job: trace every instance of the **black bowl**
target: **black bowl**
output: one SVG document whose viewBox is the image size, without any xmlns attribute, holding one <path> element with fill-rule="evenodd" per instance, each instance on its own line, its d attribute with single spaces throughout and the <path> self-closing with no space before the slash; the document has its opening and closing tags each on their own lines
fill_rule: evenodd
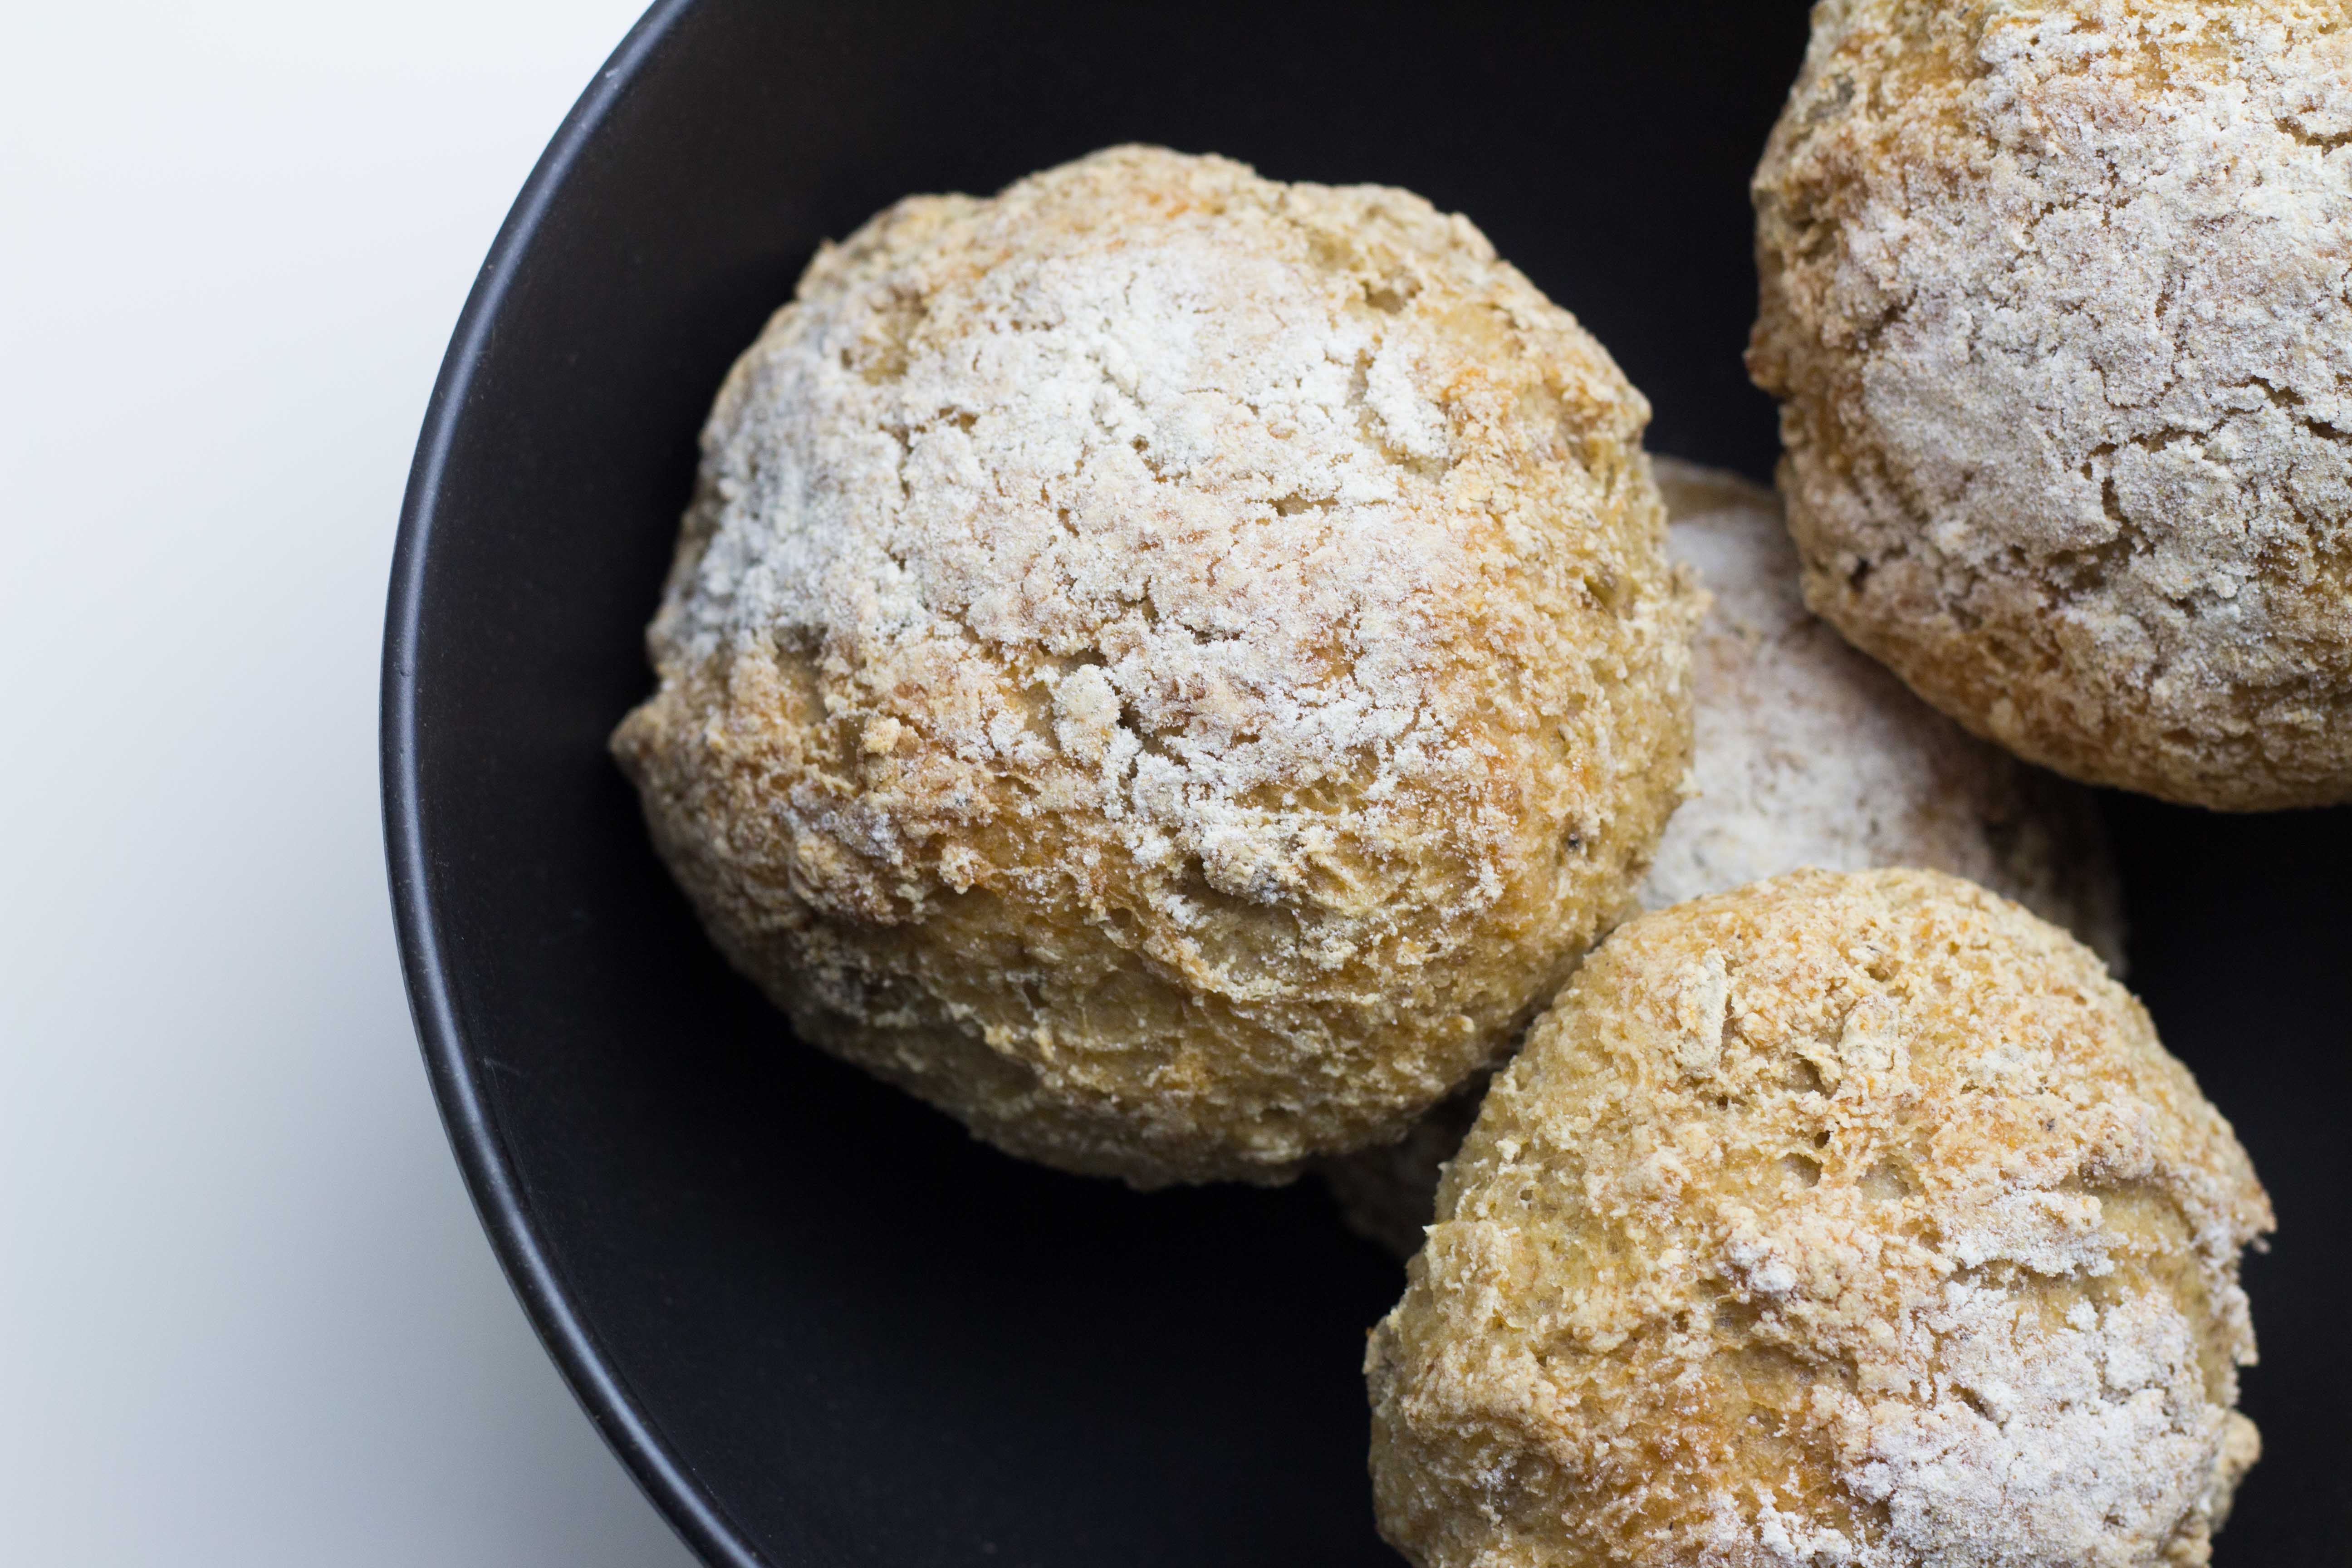
<svg viewBox="0 0 2352 1568">
<path fill-rule="evenodd" d="M 1507 254 L 1595 330 L 1656 403 L 1655 447 L 1763 475 L 1774 456 L 1773 417 L 1739 363 L 1753 294 L 1744 179 L 1802 52 L 1802 4 L 1531 5 L 1463 12 L 1244 5 L 793 6 L 761 0 L 670 0 L 647 14 L 568 118 L 506 223 L 457 328 L 423 430 L 399 539 L 386 635 L 383 750 L 390 865 L 409 986 L 434 1085 L 482 1216 L 532 1319 L 592 1415 L 679 1531 L 715 1564 L 1330 1565 L 1391 1563 L 1369 1518 L 1360 1335 L 1398 1292 L 1395 1265 L 1340 1231 L 1317 1189 L 1136 1194 L 1009 1162 L 929 1111 L 810 1051 L 711 952 L 656 860 L 603 739 L 651 683 L 640 645 L 689 487 L 698 426 L 721 376 L 816 246 L 907 191 L 982 191 L 1101 145 L 1136 139 L 1241 156 L 1274 177 L 1400 183 L 1475 218 Z M 2339 1320 L 2352 1176 L 2340 1124 L 2352 1100 L 2345 813 L 2234 820 L 2115 799 L 2110 813 L 2129 882 L 2137 975 L 2166 1034 L 2242 1130 L 2280 1201 L 2282 1239 L 2249 1268 L 2266 1355 L 2245 1396 L 2271 1441 L 2221 1548 L 2223 1563 L 2336 1563 L 2352 1529 L 2352 1367 Z"/>
</svg>

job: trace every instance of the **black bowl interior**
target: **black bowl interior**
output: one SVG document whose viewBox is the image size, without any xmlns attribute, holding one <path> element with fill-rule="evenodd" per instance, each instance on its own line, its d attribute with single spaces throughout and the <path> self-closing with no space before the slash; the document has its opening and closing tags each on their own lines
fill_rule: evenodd
<svg viewBox="0 0 2352 1568">
<path fill-rule="evenodd" d="M 1275 177 L 1402 184 L 1463 212 L 1609 344 L 1656 405 L 1655 447 L 1764 475 L 1776 450 L 1771 412 L 1739 363 L 1753 300 L 1744 180 L 1801 54 L 1806 8 L 1795 0 L 1352 10 L 1266 5 L 788 5 L 770 0 L 677 0 L 649 14 L 579 104 L 509 218 L 451 346 L 419 449 L 395 568 L 385 668 L 384 788 L 402 941 L 429 1067 L 486 1222 L 553 1354 L 657 1502 L 713 1563 L 1067 1565 L 1381 1564 L 1364 1473 L 1361 1334 L 1398 1292 L 1395 1265 L 1339 1230 L 1319 1190 L 1132 1193 L 1011 1163 L 938 1116 L 807 1050 L 709 948 L 654 858 L 603 738 L 650 683 L 640 644 L 690 481 L 698 426 L 724 369 L 788 291 L 813 247 L 910 190 L 983 190 L 1101 145 L 1135 139 L 1240 156 Z M 2345 812 L 2234 820 L 2116 798 L 2108 804 L 2129 887 L 2137 976 L 2168 1038 L 2235 1120 L 2278 1197 L 2283 1236 L 2249 1270 L 2266 1359 L 2245 1394 L 2271 1445 L 2221 1546 L 2223 1564 L 2337 1563 L 2352 1525 L 2352 1357 L 2339 1322 L 2352 1172 L 2340 1126 L 2352 1098 L 2345 958 L 2352 952 L 2352 839 Z"/>
</svg>

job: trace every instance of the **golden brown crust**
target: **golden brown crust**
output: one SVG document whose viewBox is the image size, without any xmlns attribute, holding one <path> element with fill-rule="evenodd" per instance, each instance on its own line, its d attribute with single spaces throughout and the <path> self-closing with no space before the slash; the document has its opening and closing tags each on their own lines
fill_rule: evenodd
<svg viewBox="0 0 2352 1568">
<path fill-rule="evenodd" d="M 1754 179 L 1761 305 L 1748 363 L 1759 384 L 1782 400 L 1783 488 L 1814 608 L 1944 710 L 2028 759 L 2074 777 L 2228 810 L 2322 805 L 2352 797 L 2352 309 L 2344 287 L 2352 236 L 2352 30 L 2342 6 L 2308 0 L 1822 0 L 1805 66 Z"/>
<path fill-rule="evenodd" d="M 1648 408 L 1594 342 L 1455 218 L 1402 191 L 1276 184 L 1226 160 L 1118 148 L 1022 182 L 992 199 L 914 198 L 824 255 L 727 383 L 707 431 L 701 486 L 651 643 L 662 686 L 614 735 L 660 846 L 720 946 L 817 1042 L 942 1107 L 1014 1153 L 1133 1182 L 1286 1178 L 1307 1156 L 1389 1139 L 1505 1045 L 1640 876 L 1679 789 L 1687 752 L 1686 639 L 1696 604 L 1664 563 L 1663 511 L 1638 443 Z"/>
<path fill-rule="evenodd" d="M 2227 1124 L 2159 1044 L 2144 1011 L 2083 946 L 2015 906 L 1948 876 L 1802 872 L 1646 916 L 1622 928 L 1591 957 L 1495 1088 L 1441 1189 L 1438 1221 L 1368 1352 L 1376 1494 L 1383 1532 L 1423 1568 L 1628 1568 L 1840 1563 L 1858 1568 L 2199 1564 L 2254 1438 L 2231 1405 L 2254 1343 L 2237 1274 L 2239 1249 L 2272 1223 L 2267 1201 Z"/>
</svg>

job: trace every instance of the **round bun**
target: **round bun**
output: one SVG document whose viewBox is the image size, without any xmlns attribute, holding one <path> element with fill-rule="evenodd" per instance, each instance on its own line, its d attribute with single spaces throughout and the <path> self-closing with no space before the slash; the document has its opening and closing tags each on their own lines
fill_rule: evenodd
<svg viewBox="0 0 2352 1568">
<path fill-rule="evenodd" d="M 1895 870 L 1801 872 L 1643 917 L 1617 931 L 1590 959 L 1496 1085 L 1441 1190 L 1439 1219 L 1369 1349 L 1373 1477 L 1382 1532 L 1423 1568 L 1625 1568 L 1838 1563 L 1852 1568 L 2128 1568 L 2200 1564 L 2258 1439 L 2231 1405 L 2254 1342 L 2237 1275 L 2239 1250 L 2271 1224 L 2267 1201 L 2231 1131 L 2093 952 L 2017 906 L 1938 873 Z"/>
<path fill-rule="evenodd" d="M 2120 974 L 2123 959 L 2121 901 L 2102 826 L 2090 795 L 1971 737 L 1806 610 L 1800 565 L 1774 494 L 1733 474 L 1661 458 L 1655 468 L 1670 511 L 1670 557 L 1694 570 L 1714 600 L 1693 647 L 1696 793 L 1673 817 L 1638 897 L 1652 910 L 1799 868 L 1855 870 L 1902 866 L 1946 871 L 1979 883 L 2074 932 Z"/>
<path fill-rule="evenodd" d="M 1903 866 L 1946 871 L 1981 884 L 2074 933 L 2121 975 L 2124 957 L 2120 896 L 2099 817 L 2087 794 L 1966 734 L 1805 610 L 1799 565 L 1773 493 L 1734 475 L 1661 458 L 1654 468 L 1671 516 L 1670 555 L 1696 573 L 1714 600 L 1693 646 L 1696 794 L 1671 819 L 1638 900 L 1651 910 L 1807 867 L 1837 871 Z M 1405 1256 L 1417 1249 L 1433 1214 L 1439 1172 L 1475 1118 L 1483 1075 L 1438 1106 L 1401 1142 L 1334 1161 L 1324 1170 L 1350 1226 Z"/>
<path fill-rule="evenodd" d="M 2352 301 L 2342 282 L 2352 226 L 2352 39 L 2339 5 L 2311 0 L 2116 0 L 2063 5 L 2029 0 L 1824 0 L 1806 62 L 1754 180 L 1761 306 L 1748 363 L 1759 384 L 1782 400 L 1783 488 L 1812 606 L 1937 707 L 2025 758 L 2076 778 L 2226 810 L 2281 808 L 2352 799 Z"/>
<path fill-rule="evenodd" d="M 1505 1047 L 1633 889 L 1681 789 L 1688 755 L 1687 641 L 1697 602 L 1666 564 L 1664 510 L 1638 445 L 1649 410 L 1599 345 L 1461 219 L 1399 190 L 1278 184 L 1229 161 L 1125 147 L 1022 181 L 993 198 L 911 198 L 821 255 L 719 394 L 667 597 L 648 636 L 660 689 L 614 736 L 662 852 L 719 944 L 814 1041 L 947 1110 L 1008 1152 L 1144 1185 L 1217 1178 L 1285 1180 L 1308 1157 L 1385 1141 Z"/>
</svg>

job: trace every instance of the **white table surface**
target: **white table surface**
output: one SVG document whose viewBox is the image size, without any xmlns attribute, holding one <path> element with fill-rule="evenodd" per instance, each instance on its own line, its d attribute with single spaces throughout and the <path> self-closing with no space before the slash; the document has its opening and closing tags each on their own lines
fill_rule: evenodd
<svg viewBox="0 0 2352 1568">
<path fill-rule="evenodd" d="M 376 672 L 386 572 L 410 450 L 445 341 L 502 213 L 565 110 L 635 15 L 631 0 L 428 0 L 400 6 L 146 4 L 9 7 L 0 113 L 0 1562 L 35 1565 L 667 1565 L 688 1559 L 592 1429 L 541 1353 L 478 1229 L 430 1101 L 400 986 L 385 893 L 375 783 Z"/>
</svg>

